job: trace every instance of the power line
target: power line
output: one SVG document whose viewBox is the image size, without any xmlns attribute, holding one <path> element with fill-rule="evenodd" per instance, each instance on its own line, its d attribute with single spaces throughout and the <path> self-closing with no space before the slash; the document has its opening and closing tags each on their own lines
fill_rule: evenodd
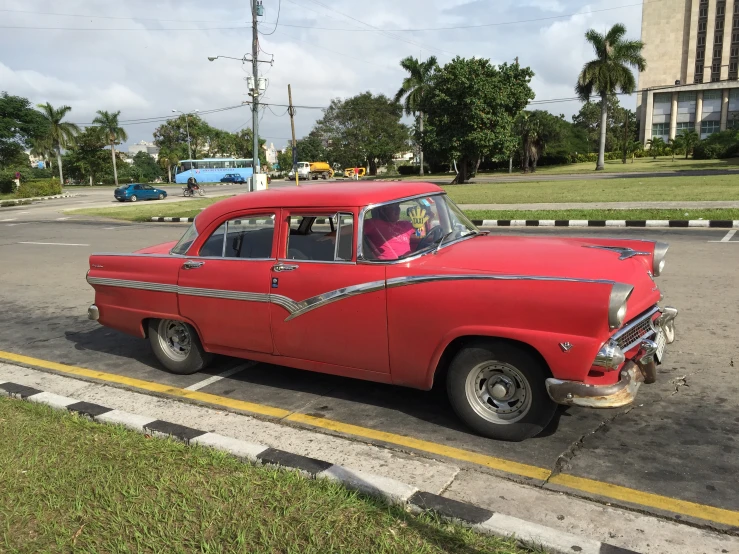
<svg viewBox="0 0 739 554">
<path fill-rule="evenodd" d="M 264 36 L 268 36 L 274 34 L 277 29 L 277 27 L 279 23 L 280 14 L 281 10 L 281 1 L 283 0 L 278 0 L 278 11 L 276 20 L 274 28 L 271 32 L 267 33 L 259 33 Z"/>
</svg>

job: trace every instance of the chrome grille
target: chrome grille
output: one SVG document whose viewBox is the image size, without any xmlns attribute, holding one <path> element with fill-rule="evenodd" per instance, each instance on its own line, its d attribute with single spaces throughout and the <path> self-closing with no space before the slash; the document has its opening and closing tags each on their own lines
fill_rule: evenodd
<svg viewBox="0 0 739 554">
<path fill-rule="evenodd" d="M 618 344 L 622 351 L 626 352 L 638 344 L 642 339 L 647 338 L 653 335 L 655 331 L 652 325 L 652 317 L 657 312 L 657 308 L 653 308 L 633 320 L 617 333 L 613 335 L 612 339 Z"/>
</svg>

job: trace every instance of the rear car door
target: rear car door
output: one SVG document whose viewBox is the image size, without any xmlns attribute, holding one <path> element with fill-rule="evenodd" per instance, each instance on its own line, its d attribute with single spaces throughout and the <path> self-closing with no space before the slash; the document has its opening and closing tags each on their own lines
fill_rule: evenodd
<svg viewBox="0 0 739 554">
<path fill-rule="evenodd" d="M 276 354 L 317 362 L 381 373 L 389 373 L 385 279 L 385 267 L 376 265 L 357 265 L 356 260 L 356 210 L 283 210 L 280 220 L 281 231 L 278 259 L 271 271 L 271 321 Z"/>
<path fill-rule="evenodd" d="M 276 260 L 275 211 L 264 210 L 257 212 L 246 212 L 215 223 L 204 234 L 207 238 L 196 247 L 197 255 L 183 259 L 178 278 L 178 297 L 180 314 L 195 323 L 203 343 L 225 354 L 237 354 L 241 351 L 273 352 L 270 324 L 269 295 L 270 271 Z"/>
</svg>

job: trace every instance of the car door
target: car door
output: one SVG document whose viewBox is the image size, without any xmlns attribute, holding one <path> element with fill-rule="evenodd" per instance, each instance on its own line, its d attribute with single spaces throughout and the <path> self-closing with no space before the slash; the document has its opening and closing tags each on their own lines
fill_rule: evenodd
<svg viewBox="0 0 739 554">
<path fill-rule="evenodd" d="M 283 210 L 280 220 L 281 231 L 278 258 L 271 271 L 271 321 L 276 354 L 316 362 L 380 373 L 389 373 L 387 326 L 385 294 L 385 267 L 374 265 L 357 265 L 356 260 L 356 210 Z"/>
<path fill-rule="evenodd" d="M 241 351 L 274 352 L 269 319 L 270 270 L 276 261 L 275 211 L 263 210 L 258 212 L 245 212 L 214 223 L 203 235 L 207 238 L 193 245 L 198 254 L 183 259 L 178 278 L 178 298 L 180 314 L 196 323 L 202 342 L 222 353 L 238 355 Z"/>
</svg>

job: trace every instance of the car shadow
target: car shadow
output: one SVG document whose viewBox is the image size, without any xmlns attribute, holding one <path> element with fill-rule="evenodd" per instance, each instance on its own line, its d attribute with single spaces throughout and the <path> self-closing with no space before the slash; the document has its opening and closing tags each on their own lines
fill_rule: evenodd
<svg viewBox="0 0 739 554">
<path fill-rule="evenodd" d="M 314 417 L 338 418 L 345 420 L 341 413 L 359 406 L 370 414 L 378 411 L 373 408 L 379 408 L 386 413 L 399 412 L 416 421 L 467 435 L 472 434 L 470 430 L 456 415 L 448 399 L 443 381 L 437 382 L 431 390 L 426 391 L 301 370 L 267 363 L 257 363 L 219 383 L 218 389 L 209 392 L 229 397 L 290 409 L 300 404 L 300 410 Z M 105 327 L 99 327 L 91 330 L 67 332 L 66 337 L 77 351 L 92 351 L 103 354 L 129 358 L 151 369 L 161 371 L 171 380 L 171 375 L 164 370 L 151 351 L 148 340 L 133 337 Z M 218 355 L 213 364 L 200 374 L 212 376 L 243 363 L 245 360 Z M 562 416 L 567 417 L 566 410 L 559 409 L 547 427 L 534 440 L 548 437 L 557 432 Z M 290 405 L 279 405 L 286 400 Z"/>
</svg>

